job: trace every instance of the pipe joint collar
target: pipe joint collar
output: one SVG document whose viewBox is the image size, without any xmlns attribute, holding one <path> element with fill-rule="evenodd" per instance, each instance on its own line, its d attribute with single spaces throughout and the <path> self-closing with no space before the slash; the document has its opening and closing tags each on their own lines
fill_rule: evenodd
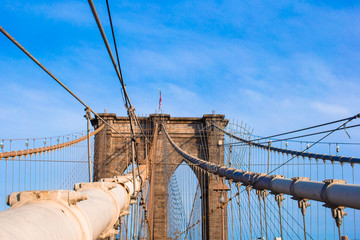
<svg viewBox="0 0 360 240">
<path fill-rule="evenodd" d="M 244 172 L 242 179 L 242 181 L 245 186 L 250 185 L 252 184 L 252 180 L 254 173 L 250 171 L 245 171 L 247 172 Z"/>
<path fill-rule="evenodd" d="M 111 182 L 87 182 L 83 183 L 78 183 L 74 185 L 74 190 L 77 191 L 81 190 L 82 191 L 88 189 L 100 189 L 107 192 L 108 191 L 112 189 L 117 187 L 118 185 L 117 183 Z"/>
<path fill-rule="evenodd" d="M 82 201 L 88 199 L 88 196 L 84 194 L 70 190 L 54 190 L 52 191 L 29 191 L 17 192 L 10 194 L 7 198 L 7 204 L 12 207 L 18 207 L 24 205 L 29 202 L 41 201 L 46 200 L 51 200 L 59 202 L 63 202 L 67 203 L 68 206 L 72 205 L 76 205 L 77 202 Z"/>
<path fill-rule="evenodd" d="M 262 173 L 254 173 L 252 178 L 251 181 L 251 185 L 252 185 L 254 189 L 260 190 L 260 191 L 265 189 L 265 187 L 264 189 L 262 185 L 261 187 L 261 182 L 259 181 L 263 180 L 261 179 L 267 175 L 268 174 Z"/>
<path fill-rule="evenodd" d="M 276 198 L 276 195 L 280 194 L 284 194 L 282 193 L 276 192 L 272 190 L 273 188 L 272 183 L 273 185 L 273 180 L 275 179 L 279 179 L 279 178 L 283 179 L 286 177 L 283 175 L 272 175 L 268 176 L 271 178 L 269 185 L 270 189 L 271 189 L 270 193 L 275 195 Z"/>
<path fill-rule="evenodd" d="M 328 198 L 327 194 L 330 187 L 335 184 L 346 184 L 346 182 L 345 180 L 335 179 L 327 179 L 323 181 L 324 183 L 324 184 L 321 190 L 321 198 L 325 204 L 326 207 L 335 208 L 339 206 L 333 206 L 328 199 Z"/>
<path fill-rule="evenodd" d="M 126 193 L 130 193 L 130 191 L 129 187 L 124 183 L 131 181 L 132 181 L 132 177 L 130 180 L 128 177 L 122 176 L 117 176 L 113 178 L 106 178 L 99 180 L 102 182 L 106 182 L 115 183 L 120 185 L 128 192 Z"/>
<path fill-rule="evenodd" d="M 294 178 L 290 178 L 293 180 L 290 185 L 290 194 L 292 195 L 292 199 L 297 200 L 302 200 L 302 198 L 298 197 L 295 193 L 295 188 L 296 184 L 300 181 L 310 181 L 310 178 L 306 177 L 292 177 Z"/>
</svg>

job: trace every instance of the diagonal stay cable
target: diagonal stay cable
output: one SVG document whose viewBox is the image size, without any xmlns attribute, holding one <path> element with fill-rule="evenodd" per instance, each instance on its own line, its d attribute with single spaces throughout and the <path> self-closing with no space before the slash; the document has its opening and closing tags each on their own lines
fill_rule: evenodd
<svg viewBox="0 0 360 240">
<path fill-rule="evenodd" d="M 205 222 L 206 217 L 211 215 L 213 214 L 223 207 L 238 196 L 239 194 L 239 192 L 237 192 L 231 197 L 227 200 L 222 203 L 220 203 L 220 205 L 209 211 L 208 215 L 206 216 L 204 216 L 196 221 L 196 222 L 189 226 L 182 232 L 174 238 L 174 240 L 179 239 L 179 237 L 183 235 L 185 233 L 190 229 L 197 225 L 198 224 L 203 222 L 204 220 Z"/>
<path fill-rule="evenodd" d="M 257 143 L 252 140 L 247 140 L 236 136 L 228 132 L 227 132 L 216 125 L 213 124 L 214 127 L 223 132 L 227 135 L 243 142 L 246 144 L 265 149 L 269 149 L 269 150 L 282 153 L 291 154 L 295 156 L 301 156 L 311 158 L 319 158 L 325 160 L 338 161 L 343 162 L 347 162 L 354 163 L 352 162 L 360 163 L 360 159 L 359 158 L 347 157 L 337 156 L 322 154 L 316 154 L 305 151 L 307 150 L 327 137 L 331 134 L 340 129 L 344 129 L 346 128 L 346 124 L 351 121 L 360 117 L 360 113 L 354 116 L 347 119 L 349 120 L 345 122 L 335 129 L 331 130 L 328 134 L 324 136 L 317 141 L 312 143 L 309 147 L 309 148 L 306 148 L 302 151 L 297 151 L 268 146 L 258 143 Z M 293 159 L 292 157 L 291 160 Z"/>
<path fill-rule="evenodd" d="M 189 218 L 189 220 L 186 226 L 188 226 L 186 227 L 190 226 L 194 211 L 195 207 L 196 199 L 198 194 L 200 183 L 198 183 L 195 194 L 193 201 L 193 202 Z M 184 239 L 187 239 L 188 231 L 187 231 L 185 236 Z"/>
<path fill-rule="evenodd" d="M 129 117 L 131 134 L 133 139 L 135 137 L 134 128 L 133 123 L 134 125 L 134 121 L 138 126 L 142 134 L 145 136 L 145 135 L 141 126 L 138 121 L 132 105 L 129 97 L 127 93 L 122 74 L 117 48 L 113 26 L 111 18 L 110 8 L 107 0 L 107 6 L 110 23 L 115 47 L 118 64 L 118 66 L 117 66 L 113 55 L 109 44 L 107 39 L 103 28 L 99 17 L 96 10 L 95 6 L 92 0 L 88 0 L 88 2 L 96 22 L 101 35 L 112 63 L 113 65 L 122 87 L 122 90 L 123 100 Z"/>
<path fill-rule="evenodd" d="M 356 127 L 359 127 L 360 125 L 360 124 L 358 124 L 349 126 L 344 125 L 335 129 L 327 130 L 319 132 L 306 134 L 298 136 L 291 137 L 287 138 L 281 139 L 272 140 L 272 142 L 276 142 L 289 140 L 294 139 L 306 137 L 322 134 L 327 133 L 334 131 L 337 131 L 344 130 Z"/>
<path fill-rule="evenodd" d="M 116 55 L 117 59 L 118 67 L 121 78 L 122 79 L 123 79 L 121 67 L 119 57 L 116 41 L 115 35 L 114 32 L 112 20 L 111 16 L 110 7 L 108 1 L 109 0 L 106 0 L 108 14 L 111 28 L 112 34 L 115 50 Z M 123 99 L 124 103 L 125 102 L 124 95 L 123 91 L 121 91 Z"/>
<path fill-rule="evenodd" d="M 101 35 L 107 50 L 112 63 L 115 69 L 117 75 L 121 84 L 123 93 L 124 95 L 125 103 L 124 103 L 128 111 L 132 106 L 126 90 L 124 82 L 122 77 L 122 73 L 118 70 L 120 69 L 118 68 L 111 50 L 107 39 L 101 23 L 94 4 L 92 0 L 88 0 L 90 7 L 96 22 Z"/>
<path fill-rule="evenodd" d="M 299 153 L 303 153 L 305 152 L 312 147 L 326 138 L 334 132 L 339 129 L 343 127 L 348 123 L 351 121 L 360 117 L 360 114 L 358 114 L 354 116 L 347 119 L 347 121 L 339 126 L 337 127 L 339 128 L 334 129 L 330 132 L 313 143 L 305 148 L 305 149 L 299 152 Z M 270 174 L 287 164 L 293 160 L 298 155 L 295 155 L 277 167 L 268 172 L 265 176 L 270 176 Z M 222 131 L 224 132 L 223 130 L 215 125 L 214 125 L 217 129 Z M 258 178 L 255 182 L 252 183 L 252 185 L 256 184 L 259 180 Z"/>
<path fill-rule="evenodd" d="M 189 155 L 181 149 L 173 142 L 172 141 L 167 132 L 164 130 L 165 135 L 167 136 L 168 140 L 173 147 L 179 152 L 181 156 L 190 161 L 192 161 L 189 159 L 199 162 L 199 166 L 203 169 L 207 170 L 206 171 L 211 173 L 212 172 L 205 167 L 200 166 L 203 164 L 202 162 L 207 162 L 205 161 L 197 158 L 190 155 Z M 307 150 L 333 133 L 336 130 L 334 130 L 318 140 L 319 141 L 314 142 L 311 146 L 307 147 L 303 152 Z M 268 175 L 281 167 L 285 165 L 293 159 L 295 158 L 295 156 L 290 159 L 278 167 L 265 174 L 265 176 L 270 176 Z M 347 119 L 349 120 L 342 124 L 337 128 L 340 128 L 346 125 L 346 124 L 354 119 L 359 118 L 359 114 Z M 255 181 L 250 184 L 254 186 L 260 179 L 261 178 L 257 178 Z M 200 219 L 199 221 L 192 225 L 187 228 L 191 228 L 195 225 L 202 221 L 204 219 Z M 182 233 L 175 238 L 177 239 L 184 233 Z M 246 190 L 244 188 L 240 193 Z M 221 131 L 223 129 L 217 128 Z M 212 215 L 212 212 L 208 213 Z M 238 191 L 237 196 L 239 193 Z M 308 234 L 307 231 L 306 234 Z M 215 126 L 217 125 L 212 125 Z"/>
<path fill-rule="evenodd" d="M 329 133 L 322 137 L 318 140 L 314 142 L 310 145 L 305 148 L 304 150 L 296 152 L 296 154 L 292 157 L 277 167 L 273 169 L 268 173 L 265 175 L 268 176 L 272 173 L 280 168 L 290 162 L 296 157 L 299 155 L 303 154 L 312 147 L 323 140 L 336 131 L 342 128 L 346 127 L 346 124 L 355 119 L 359 118 L 360 116 L 360 114 L 356 114 L 358 115 L 354 115 L 353 117 L 347 118 L 347 121 L 339 126 L 335 129 L 331 130 Z M 234 136 L 235 135 L 230 134 L 222 129 L 215 125 L 212 126 L 214 126 L 219 130 L 225 133 L 225 134 Z M 253 145 L 262 147 L 264 146 L 260 144 L 256 144 L 251 141 L 243 141 Z M 269 148 L 275 150 L 273 149 L 279 150 L 278 148 L 270 147 Z"/>
<path fill-rule="evenodd" d="M 29 57 L 41 68 L 49 75 L 59 84 L 68 92 L 81 103 L 81 104 L 87 108 L 89 108 L 85 103 L 68 88 L 59 80 L 47 69 L 34 57 L 22 46 L 7 32 L 0 26 L 0 31 L 10 40 L 19 48 Z"/>
<path fill-rule="evenodd" d="M 345 118 L 329 122 L 312 126 L 296 130 L 286 132 L 269 136 L 268 137 L 264 137 L 257 139 L 252 140 L 255 141 L 262 140 L 264 139 L 276 137 L 281 136 L 298 132 L 307 130 L 324 126 L 337 123 L 340 122 L 347 121 L 347 122 L 352 120 L 352 118 L 357 117 L 355 116 L 360 117 L 360 114 L 358 114 L 353 117 Z"/>
<path fill-rule="evenodd" d="M 111 28 L 112 36 L 115 49 L 116 56 L 118 65 L 119 72 L 122 80 L 123 80 L 122 72 L 119 58 L 118 49 L 117 47 L 115 35 L 113 25 L 111 14 L 110 7 L 108 0 L 106 0 L 108 15 Z M 144 132 L 144 131 L 139 122 L 135 114 L 134 115 L 135 121 L 138 126 L 140 130 L 142 135 L 147 139 L 147 137 Z M 124 95 L 123 91 L 121 92 L 122 94 L 123 100 L 125 103 Z M 125 87 L 124 90 L 126 91 Z"/>
<path fill-rule="evenodd" d="M 125 102 L 124 103 L 129 119 L 130 125 L 131 141 L 132 161 L 133 169 L 135 169 L 135 160 L 136 162 L 135 156 L 136 152 L 135 147 L 135 130 L 134 121 L 136 125 L 137 124 L 138 124 L 137 118 L 135 113 L 135 109 L 132 105 L 128 95 L 126 89 L 123 79 L 122 74 L 117 66 L 113 55 L 107 39 L 105 33 L 98 15 L 94 4 L 92 0 L 88 0 L 88 2 L 96 22 L 101 35 L 105 45 L 108 53 L 113 65 L 117 75 L 121 84 Z M 134 186 L 135 188 L 135 171 L 133 171 Z M 138 125 L 142 132 L 143 133 L 142 129 L 140 125 Z"/>
<path fill-rule="evenodd" d="M 328 133 L 332 131 L 337 131 L 344 130 L 360 126 L 360 124 L 354 124 L 356 125 L 347 126 L 343 126 L 340 128 L 332 129 L 319 132 L 311 133 L 297 136 L 280 139 L 276 139 L 268 141 L 260 142 L 257 143 L 261 144 L 267 144 L 271 141 L 272 143 L 281 141 L 285 141 L 300 138 L 307 137 L 321 134 Z M 243 141 L 239 141 L 241 142 L 237 142 L 225 144 L 223 145 L 230 145 L 241 146 L 242 144 L 247 145 L 249 144 L 247 143 L 243 143 Z M 251 142 L 253 142 L 258 140 L 260 139 L 253 139 L 255 140 L 251 140 Z M 341 143 L 344 144 L 350 144 L 348 143 Z M 261 139 L 265 139 L 266 138 L 261 138 Z"/>
<path fill-rule="evenodd" d="M 173 147 L 177 150 L 179 154 L 189 161 L 192 162 L 198 163 L 201 168 L 210 173 L 212 173 L 210 169 L 209 170 L 209 165 L 203 164 L 207 162 L 205 161 L 200 159 L 192 156 L 187 153 L 178 147 L 171 139 L 166 131 L 164 130 L 165 135 L 166 135 L 168 140 Z M 285 165 L 295 158 L 295 156 L 288 160 L 278 167 L 263 175 L 264 176 L 269 176 L 269 174 L 275 171 L 281 167 Z M 306 148 L 303 152 L 307 150 L 333 133 L 335 130 L 325 136 L 321 138 L 310 146 Z M 349 118 L 345 123 L 341 124 L 338 128 L 340 128 L 346 125 L 346 124 L 354 119 L 358 118 L 360 115 L 358 114 L 353 117 Z M 255 181 L 252 181 L 251 184 L 253 186 L 262 178 L 256 178 Z M 246 190 L 244 188 L 240 193 Z M 215 125 L 214 125 L 212 126 L 217 126 Z"/>
<path fill-rule="evenodd" d="M 348 123 L 353 120 L 360 117 L 360 114 L 358 114 L 350 118 L 348 118 L 348 119 L 345 123 L 341 124 L 338 128 L 334 129 L 330 132 L 313 143 L 305 148 L 305 149 L 300 152 L 303 153 L 305 152 L 312 147 L 326 138 L 337 130 L 343 127 Z M 271 170 L 267 175 L 274 172 L 275 171 L 288 163 L 293 160 L 296 156 L 294 156 L 288 160 L 277 167 Z"/>
<path fill-rule="evenodd" d="M 126 137 L 109 124 L 86 104 L 75 94 L 67 87 L 57 78 L 46 68 L 33 56 L 18 42 L 6 31 L 0 26 L 0 31 L 11 41 L 21 50 L 33 61 L 41 68 L 51 77 L 61 86 L 69 93 L 79 102 L 85 107 L 88 109 L 98 118 L 105 124 L 108 126 L 117 133 L 121 135 L 122 137 Z"/>
</svg>

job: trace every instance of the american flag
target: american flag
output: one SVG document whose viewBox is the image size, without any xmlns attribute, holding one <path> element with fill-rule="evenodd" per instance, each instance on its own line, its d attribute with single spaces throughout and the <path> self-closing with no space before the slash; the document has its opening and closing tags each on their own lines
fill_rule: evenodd
<svg viewBox="0 0 360 240">
<path fill-rule="evenodd" d="M 161 110 L 161 104 L 162 100 L 161 95 L 161 91 L 159 88 L 159 110 Z"/>
</svg>

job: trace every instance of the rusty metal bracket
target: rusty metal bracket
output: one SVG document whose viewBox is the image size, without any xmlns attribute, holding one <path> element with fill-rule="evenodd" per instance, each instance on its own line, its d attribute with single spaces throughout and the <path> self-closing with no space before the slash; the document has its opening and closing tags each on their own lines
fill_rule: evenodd
<svg viewBox="0 0 360 240">
<path fill-rule="evenodd" d="M 118 234 L 119 232 L 120 231 L 113 228 L 112 228 L 107 231 L 100 234 L 99 238 L 102 239 L 108 238 Z"/>
<path fill-rule="evenodd" d="M 339 239 L 343 239 L 343 237 L 341 235 L 341 230 L 342 220 L 347 214 L 344 210 L 345 207 L 341 206 L 338 207 L 332 208 L 331 209 L 332 217 L 333 217 L 336 223 L 336 225 L 338 229 Z M 344 237 L 346 237 L 345 235 Z"/>
<path fill-rule="evenodd" d="M 248 194 L 249 197 L 250 195 L 251 190 L 253 190 L 252 186 L 248 185 L 246 186 L 246 190 Z"/>
<path fill-rule="evenodd" d="M 131 206 L 129 205 L 126 210 L 125 210 L 121 212 L 119 217 L 122 217 L 130 214 L 131 212 Z"/>
<path fill-rule="evenodd" d="M 282 206 L 282 201 L 285 200 L 285 196 L 284 198 L 282 193 L 279 194 L 275 194 L 274 198 L 275 196 L 275 199 L 276 203 L 277 201 L 278 207 L 280 207 Z"/>
<path fill-rule="evenodd" d="M 340 227 L 342 223 L 342 218 L 348 214 L 344 211 L 345 207 L 341 206 L 335 208 L 331 208 L 332 217 L 335 219 L 337 227 Z"/>
<path fill-rule="evenodd" d="M 302 200 L 298 200 L 298 206 L 300 209 L 303 216 L 305 216 L 306 210 L 306 208 L 310 206 L 312 204 L 308 203 L 308 199 L 300 199 Z"/>
</svg>

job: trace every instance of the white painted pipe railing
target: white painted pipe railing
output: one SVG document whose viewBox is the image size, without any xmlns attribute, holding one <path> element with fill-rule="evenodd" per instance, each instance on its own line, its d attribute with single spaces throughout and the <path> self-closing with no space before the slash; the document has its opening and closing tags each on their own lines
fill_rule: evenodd
<svg viewBox="0 0 360 240">
<path fill-rule="evenodd" d="M 58 239 L 65 240 L 82 240 L 99 239 L 114 236 L 117 232 L 116 227 L 118 218 L 129 213 L 129 206 L 134 202 L 131 197 L 135 193 L 136 196 L 146 178 L 147 171 L 145 166 L 140 166 L 139 171 L 135 170 L 136 175 L 135 184 L 133 182 L 133 176 L 129 174 L 117 177 L 102 179 L 98 182 L 88 183 L 79 183 L 74 186 L 74 190 L 34 191 L 28 191 L 13 193 L 9 195 L 7 200 L 11 208 L 0 213 L 0 239 L 13 240 L 17 239 L 38 240 Z"/>
</svg>

